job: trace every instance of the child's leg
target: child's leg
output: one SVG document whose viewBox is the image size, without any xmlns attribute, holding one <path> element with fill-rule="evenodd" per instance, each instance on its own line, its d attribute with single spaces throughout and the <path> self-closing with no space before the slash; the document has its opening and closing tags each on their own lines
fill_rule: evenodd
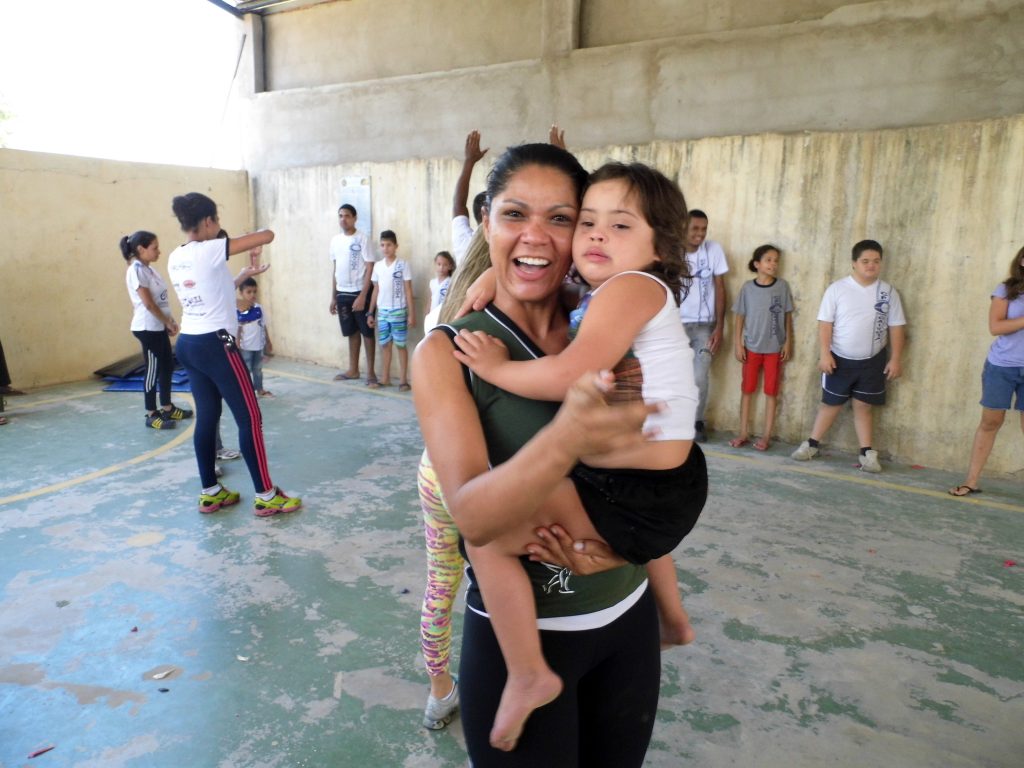
<svg viewBox="0 0 1024 768">
<path fill-rule="evenodd" d="M 740 425 L 738 439 L 745 442 L 749 437 L 748 426 L 751 401 L 751 395 L 747 393 L 743 393 L 741 397 L 741 402 Z"/>
<path fill-rule="evenodd" d="M 853 399 L 853 418 L 855 431 L 862 449 L 872 446 L 873 429 L 872 406 L 860 400 Z"/>
<path fill-rule="evenodd" d="M 671 555 L 666 555 L 649 562 L 646 566 L 648 577 L 658 610 L 662 649 L 674 645 L 685 645 L 691 643 L 696 637 L 683 603 L 677 580 L 675 566 Z"/>
<path fill-rule="evenodd" d="M 392 357 L 392 343 L 381 343 L 382 351 L 382 364 L 380 382 L 382 386 L 386 386 L 390 385 L 390 377 Z"/>
<path fill-rule="evenodd" d="M 769 447 L 774 428 L 774 424 L 777 406 L 777 399 L 781 374 L 781 357 L 779 353 L 765 355 L 764 366 L 764 386 L 765 402 L 764 429 L 755 447 L 761 450 L 765 450 Z"/>
<path fill-rule="evenodd" d="M 425 451 L 419 466 L 417 487 L 423 517 L 427 559 L 427 581 L 421 611 L 421 648 L 430 681 L 432 695 L 439 700 L 448 696 L 454 687 L 454 681 L 450 673 L 451 624 L 452 609 L 463 574 L 464 561 L 458 549 L 459 533 L 447 510 L 436 475 Z"/>
<path fill-rule="evenodd" d="M 765 395 L 765 409 L 764 428 L 761 436 L 758 442 L 766 449 L 769 445 L 774 429 L 774 425 L 777 407 L 777 396 Z"/>
<path fill-rule="evenodd" d="M 254 388 L 258 393 L 264 392 L 263 381 L 262 366 L 263 350 L 250 351 L 250 357 L 248 361 L 252 377 Z"/>
<path fill-rule="evenodd" d="M 531 521 L 481 547 L 466 547 L 507 667 L 508 676 L 490 736 L 490 744 L 497 749 L 512 751 L 531 712 L 551 701 L 562 691 L 562 681 L 546 664 L 541 648 L 534 598 L 528 576 L 518 558 L 525 553 L 524 546 L 537 526 L 558 523 L 567 529 L 575 539 L 600 539 L 581 504 L 571 480 L 565 479 Z"/>
<path fill-rule="evenodd" d="M 820 406 L 815 418 L 811 433 L 811 438 L 818 441 L 822 440 L 833 424 L 843 406 L 841 405 L 831 405 L 822 403 Z"/>
</svg>

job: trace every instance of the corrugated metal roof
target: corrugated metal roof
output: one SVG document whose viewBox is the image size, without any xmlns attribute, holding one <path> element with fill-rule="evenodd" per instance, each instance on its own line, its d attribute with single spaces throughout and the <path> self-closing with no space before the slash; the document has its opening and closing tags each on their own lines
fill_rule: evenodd
<svg viewBox="0 0 1024 768">
<path fill-rule="evenodd" d="M 299 9 L 310 6 L 331 2 L 336 2 L 340 0 L 208 0 L 214 4 L 236 14 L 254 13 L 261 15 Z"/>
</svg>

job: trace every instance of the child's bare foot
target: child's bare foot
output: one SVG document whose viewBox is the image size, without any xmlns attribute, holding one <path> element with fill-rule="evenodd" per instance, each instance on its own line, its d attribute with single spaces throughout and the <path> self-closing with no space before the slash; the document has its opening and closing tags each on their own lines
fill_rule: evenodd
<svg viewBox="0 0 1024 768">
<path fill-rule="evenodd" d="M 662 651 L 673 646 L 691 644 L 696 638 L 696 634 L 690 622 L 687 612 L 680 605 L 680 613 L 669 617 L 659 616 L 661 647 Z"/>
<path fill-rule="evenodd" d="M 562 680 L 552 671 L 548 669 L 539 672 L 509 677 L 505 686 L 490 735 L 490 743 L 493 748 L 508 752 L 514 749 L 528 718 L 533 711 L 551 702 L 562 692 Z"/>
<path fill-rule="evenodd" d="M 259 395 L 265 397 L 273 397 L 273 393 L 271 391 L 263 389 L 258 392 Z"/>
</svg>

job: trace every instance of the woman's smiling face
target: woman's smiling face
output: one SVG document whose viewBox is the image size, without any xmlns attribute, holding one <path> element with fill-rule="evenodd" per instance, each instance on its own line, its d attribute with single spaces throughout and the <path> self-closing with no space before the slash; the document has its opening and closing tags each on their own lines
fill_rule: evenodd
<svg viewBox="0 0 1024 768">
<path fill-rule="evenodd" d="M 531 163 L 513 174 L 503 190 L 492 200 L 484 226 L 500 297 L 504 291 L 510 298 L 522 301 L 536 301 L 548 298 L 557 292 L 568 270 L 571 258 L 572 238 L 578 214 L 576 189 L 571 179 L 559 169 Z"/>
</svg>

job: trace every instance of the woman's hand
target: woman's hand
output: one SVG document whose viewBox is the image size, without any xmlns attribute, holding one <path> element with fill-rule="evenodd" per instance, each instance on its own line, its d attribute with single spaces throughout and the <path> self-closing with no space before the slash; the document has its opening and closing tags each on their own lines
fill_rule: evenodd
<svg viewBox="0 0 1024 768">
<path fill-rule="evenodd" d="M 560 526 L 554 525 L 549 528 L 540 528 L 536 530 L 537 539 L 528 543 L 525 547 L 531 561 L 550 563 L 568 568 L 575 574 L 589 575 L 623 566 L 627 561 L 617 554 L 604 542 L 597 540 L 586 540 L 576 541 Z"/>
<path fill-rule="evenodd" d="M 496 278 L 494 274 L 493 267 L 489 267 L 471 284 L 467 290 L 465 299 L 457 311 L 455 319 L 461 318 L 473 311 L 483 310 L 496 297 Z"/>
<path fill-rule="evenodd" d="M 574 461 L 581 457 L 604 454 L 641 445 L 654 434 L 644 433 L 643 424 L 649 415 L 659 412 L 663 408 L 659 403 L 649 404 L 639 401 L 609 405 L 605 396 L 614 389 L 615 377 L 610 371 L 585 374 L 570 387 L 561 407 L 552 422 L 547 428 L 559 434 L 557 445 L 566 450 Z"/>
<path fill-rule="evenodd" d="M 452 352 L 459 362 L 469 367 L 472 371 L 485 380 L 492 381 L 491 376 L 500 365 L 509 361 L 510 356 L 506 345 L 500 340 L 481 331 L 472 332 L 467 330 L 462 330 L 454 338 L 457 349 Z"/>
</svg>

